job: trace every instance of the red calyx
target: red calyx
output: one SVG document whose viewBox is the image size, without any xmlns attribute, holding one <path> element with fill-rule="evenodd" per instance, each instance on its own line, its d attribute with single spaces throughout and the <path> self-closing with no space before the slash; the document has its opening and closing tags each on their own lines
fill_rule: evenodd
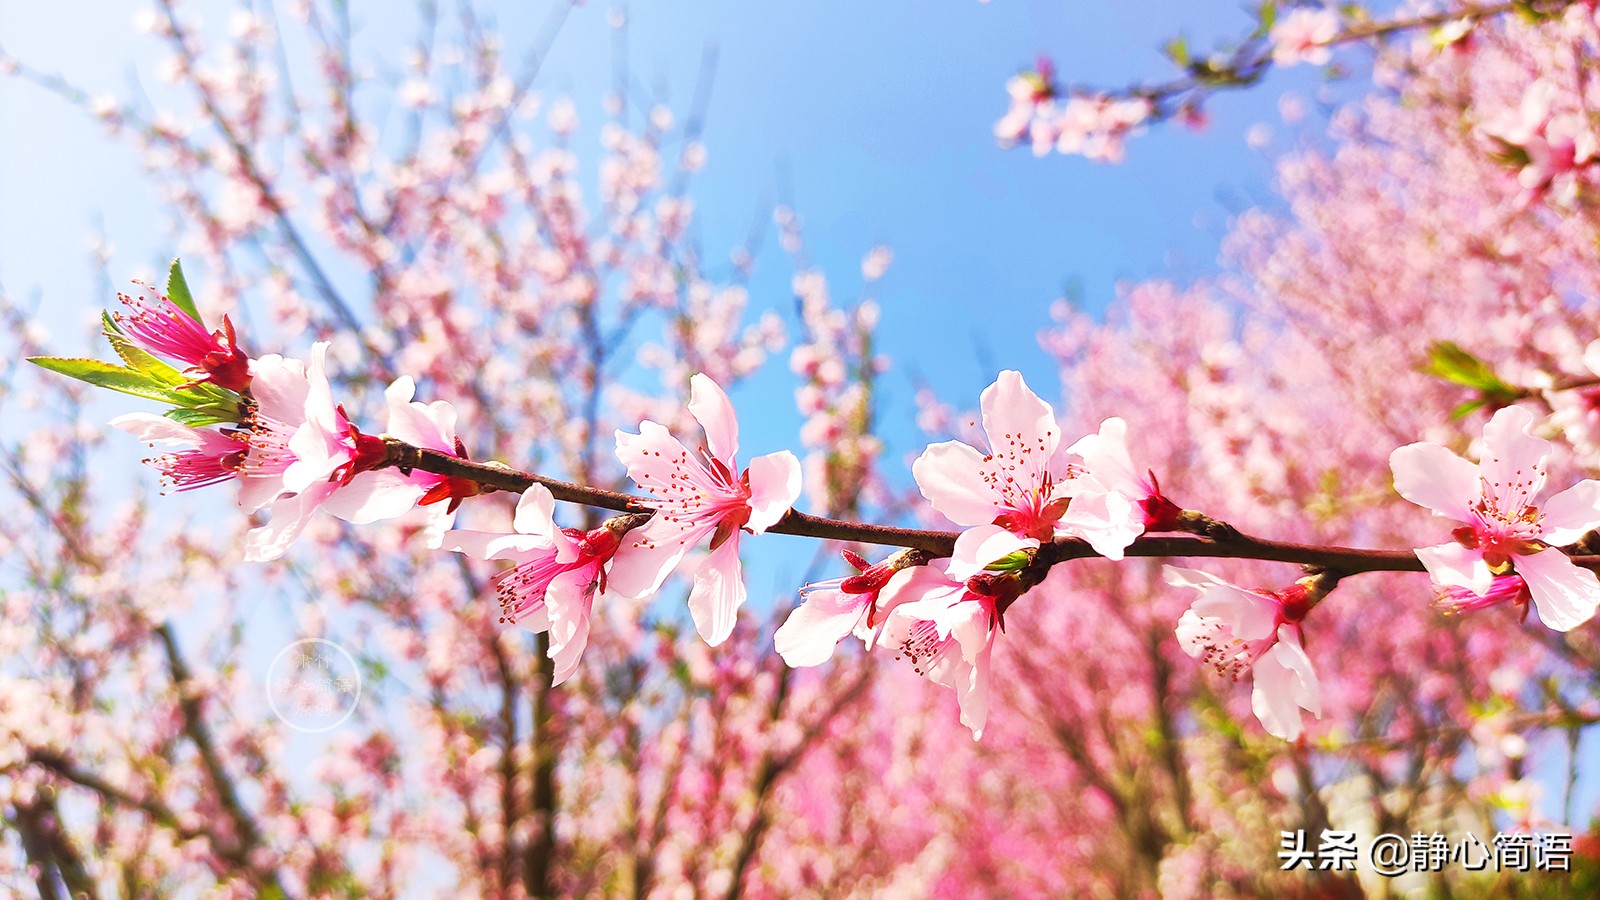
<svg viewBox="0 0 1600 900">
<path fill-rule="evenodd" d="M 222 349 L 206 352 L 199 367 L 205 372 L 207 380 L 225 389 L 240 393 L 246 390 L 251 382 L 248 357 L 238 348 L 234 329 L 229 318 L 223 315 L 223 329 L 213 333 Z"/>
</svg>

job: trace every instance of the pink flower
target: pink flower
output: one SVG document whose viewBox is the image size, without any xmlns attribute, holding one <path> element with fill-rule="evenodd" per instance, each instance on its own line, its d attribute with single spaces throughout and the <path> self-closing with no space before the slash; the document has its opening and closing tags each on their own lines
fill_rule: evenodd
<svg viewBox="0 0 1600 900">
<path fill-rule="evenodd" d="M 251 361 L 251 383 L 247 395 L 250 401 L 241 424 L 249 449 L 239 473 L 241 483 L 238 501 L 241 509 L 248 513 L 257 511 L 284 493 L 283 475 L 296 458 L 288 443 L 305 419 L 305 405 L 309 387 L 304 363 L 299 360 L 270 354 Z"/>
<path fill-rule="evenodd" d="M 979 402 L 990 452 L 982 452 L 962 442 L 950 441 L 929 445 L 913 465 L 913 474 L 923 495 L 937 511 L 961 526 L 999 524 L 1017 534 L 1045 541 L 1059 534 L 1084 538 L 1100 555 L 1119 560 L 1125 547 L 1143 531 L 1143 514 L 1131 499 L 1106 488 L 1069 463 L 1064 452 L 1059 452 L 1061 433 L 1051 408 L 1028 388 L 1019 372 L 1005 371 L 982 394 Z"/>
<path fill-rule="evenodd" d="M 587 642 L 594 601 L 609 592 L 604 564 L 611 560 L 622 540 L 617 532 L 604 526 L 588 532 L 557 527 L 553 519 L 554 499 L 546 487 L 536 484 L 524 492 L 517 507 L 513 525 L 515 533 L 507 534 L 454 530 L 443 535 L 442 548 L 484 559 L 506 559 L 517 563 L 495 579 L 503 618 L 535 633 L 550 632 L 549 657 L 555 661 L 553 683 L 558 686 L 575 671 Z"/>
<path fill-rule="evenodd" d="M 429 528 L 430 546 L 437 547 L 439 538 L 448 530 L 461 500 L 479 493 L 473 481 L 416 470 L 404 471 L 393 466 L 356 472 L 322 506 L 335 516 L 359 525 L 399 516 L 419 505 L 435 505 L 436 514 Z M 426 404 L 413 401 L 415 382 L 410 376 L 402 376 L 387 388 L 388 417 L 385 433 L 409 444 L 466 459 L 465 449 L 455 431 L 456 413 L 450 404 L 441 400 Z M 344 419 L 344 427 L 349 431 L 331 444 L 338 451 L 360 456 L 358 446 L 367 441 L 369 456 L 381 450 L 372 446 L 375 439 L 361 434 Z M 335 408 L 335 419 L 343 416 L 342 408 Z M 360 467 L 354 460 L 344 465 Z"/>
<path fill-rule="evenodd" d="M 1143 531 L 1169 531 L 1178 529 L 1183 509 L 1161 494 L 1159 483 L 1153 471 L 1147 469 L 1142 475 L 1133 464 L 1126 443 L 1126 422 L 1118 416 L 1103 421 L 1098 432 L 1079 439 L 1067 451 L 1082 458 L 1084 471 L 1104 488 L 1119 494 L 1136 504 L 1143 514 Z"/>
<path fill-rule="evenodd" d="M 141 441 L 154 446 L 158 444 L 191 448 L 143 460 L 161 471 L 163 482 L 179 491 L 185 491 L 238 477 L 248 449 L 241 433 L 210 428 L 192 428 L 158 415 L 146 413 L 132 413 L 112 419 L 110 424 L 128 432 Z"/>
<path fill-rule="evenodd" d="M 1594 131 L 1581 115 L 1552 115 L 1552 108 L 1560 92 L 1555 84 L 1541 79 L 1528 88 L 1517 111 L 1504 114 L 1483 127 L 1484 132 L 1507 147 L 1520 149 L 1525 159 L 1518 173 L 1518 182 L 1525 190 L 1522 202 L 1526 203 L 1552 189 L 1557 179 L 1562 178 L 1557 200 L 1570 203 L 1576 197 L 1577 181 L 1571 177 L 1563 178 L 1600 158 L 1600 151 Z"/>
<path fill-rule="evenodd" d="M 1323 65 L 1331 60 L 1331 51 L 1327 45 L 1339 35 L 1339 20 L 1337 15 L 1333 10 L 1297 8 L 1281 18 L 1270 30 L 1269 37 L 1273 46 L 1273 62 L 1280 66 L 1291 66 L 1303 61 L 1315 65 Z"/>
<path fill-rule="evenodd" d="M 899 658 L 910 660 L 916 672 L 956 691 L 961 722 L 971 730 L 974 741 L 982 737 L 987 717 L 987 699 L 993 643 L 1006 609 L 1020 594 L 1014 578 L 987 569 L 1010 555 L 1038 547 L 1038 542 L 992 525 L 969 529 L 958 538 L 953 556 L 899 572 L 883 589 L 878 603 L 889 612 L 878 641 Z"/>
<path fill-rule="evenodd" d="M 849 551 L 844 551 L 845 560 L 858 570 L 858 574 L 805 585 L 799 592 L 804 604 L 794 610 L 774 635 L 775 649 L 790 667 L 816 666 L 828 660 L 840 640 L 864 627 L 869 636 L 879 628 L 890 609 L 878 603 L 880 594 L 894 578 L 907 578 L 909 570 L 921 564 L 928 557 L 920 551 L 903 550 L 878 563 L 869 565 L 865 559 Z"/>
<path fill-rule="evenodd" d="M 1466 588 L 1458 586 L 1439 587 L 1435 605 L 1447 614 L 1462 614 L 1476 611 L 1507 603 L 1519 608 L 1525 619 L 1531 597 L 1525 581 L 1518 575 L 1495 576 L 1488 591 L 1481 596 Z"/>
<path fill-rule="evenodd" d="M 1484 428 L 1482 459 L 1476 466 L 1437 444 L 1422 442 L 1399 448 L 1390 455 L 1396 490 L 1409 501 L 1433 510 L 1436 515 L 1467 523 L 1451 533 L 1456 541 L 1414 551 L 1438 586 L 1464 588 L 1480 598 L 1490 594 L 1496 575 L 1521 575 L 1543 622 L 1554 630 L 1567 631 L 1591 619 L 1600 603 L 1600 577 L 1576 565 L 1555 547 L 1575 542 L 1600 524 L 1600 481 L 1585 480 L 1546 500 L 1542 506 L 1534 504 L 1545 483 L 1549 443 L 1530 434 L 1533 415 L 1518 406 L 1499 410 Z"/>
<path fill-rule="evenodd" d="M 223 316 L 223 328 L 212 333 L 168 298 L 147 285 L 140 285 L 143 289 L 138 299 L 119 293 L 119 298 L 131 311 L 113 314 L 118 327 L 131 339 L 152 353 L 189 364 L 185 374 L 194 376 L 194 383 L 209 382 L 231 391 L 242 392 L 250 385 L 249 358 L 238 348 L 233 327 L 227 316 Z"/>
<path fill-rule="evenodd" d="M 737 421 L 727 395 L 703 372 L 692 377 L 689 410 L 705 431 L 707 448 L 696 458 L 658 422 L 643 421 L 639 435 L 616 431 L 617 453 L 633 480 L 652 496 L 640 504 L 657 511 L 647 524 L 633 532 L 611 567 L 612 589 L 627 597 L 641 597 L 655 592 L 689 549 L 710 536 L 710 553 L 696 570 L 688 604 L 699 634 L 713 647 L 723 642 L 732 632 L 736 612 L 746 598 L 738 553 L 740 530 L 758 534 L 780 521 L 800 494 L 800 462 L 787 450 L 754 458 L 749 468 L 736 477 Z"/>
<path fill-rule="evenodd" d="M 1298 584 L 1279 592 L 1243 589 L 1201 571 L 1167 565 L 1163 568 L 1168 585 L 1197 589 L 1201 594 L 1180 619 L 1176 631 L 1180 644 L 1188 655 L 1214 667 L 1218 673 L 1236 682 L 1246 673 L 1253 674 L 1252 709 L 1269 734 L 1290 741 L 1297 739 L 1302 731 L 1301 708 L 1320 718 L 1320 688 L 1310 661 L 1302 647 L 1301 621 L 1311 606 L 1308 589 Z"/>
</svg>

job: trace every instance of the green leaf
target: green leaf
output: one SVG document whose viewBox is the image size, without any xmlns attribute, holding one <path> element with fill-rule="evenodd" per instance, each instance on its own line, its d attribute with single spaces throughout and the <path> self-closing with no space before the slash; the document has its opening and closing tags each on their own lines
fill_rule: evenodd
<svg viewBox="0 0 1600 900">
<path fill-rule="evenodd" d="M 203 321 L 194 303 L 191 293 L 184 277 L 179 259 L 174 259 L 171 264 L 166 289 L 166 293 L 171 301 L 190 316 L 203 325 Z"/>
<path fill-rule="evenodd" d="M 1259 17 L 1260 15 L 1259 35 L 1266 35 L 1276 23 L 1278 12 L 1278 5 L 1276 0 L 1264 0 L 1260 7 Z"/>
<path fill-rule="evenodd" d="M 1520 392 L 1497 376 L 1490 366 L 1452 341 L 1440 341 L 1431 344 L 1428 350 L 1428 359 L 1423 371 L 1449 382 L 1478 390 L 1488 399 L 1510 402 L 1516 399 Z"/>
<path fill-rule="evenodd" d="M 189 406 L 194 404 L 179 396 L 166 385 L 140 372 L 96 360 L 46 357 L 29 357 L 29 361 L 46 369 L 100 387 L 176 405 Z"/>
<path fill-rule="evenodd" d="M 1165 53 L 1178 68 L 1188 68 L 1192 60 L 1186 37 L 1180 34 L 1168 41 L 1164 48 Z"/>
<path fill-rule="evenodd" d="M 1464 402 L 1452 409 L 1449 418 L 1453 421 L 1463 418 L 1478 409 L 1484 406 L 1489 402 L 1485 399 L 1481 397 L 1477 399 Z"/>
</svg>

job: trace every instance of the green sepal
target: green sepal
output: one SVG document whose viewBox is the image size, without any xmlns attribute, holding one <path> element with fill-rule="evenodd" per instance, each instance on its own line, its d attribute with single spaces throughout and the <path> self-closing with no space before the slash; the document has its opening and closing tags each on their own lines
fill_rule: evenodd
<svg viewBox="0 0 1600 900">
<path fill-rule="evenodd" d="M 169 299 L 182 310 L 203 326 L 203 321 L 196 307 L 189 288 L 184 277 L 179 259 L 174 259 L 170 265 L 166 291 Z"/>
<path fill-rule="evenodd" d="M 985 566 L 985 571 L 1002 572 L 1010 572 L 1019 571 L 1027 567 L 1032 562 L 1032 554 L 1027 550 L 1018 550 L 996 560 Z"/>
</svg>

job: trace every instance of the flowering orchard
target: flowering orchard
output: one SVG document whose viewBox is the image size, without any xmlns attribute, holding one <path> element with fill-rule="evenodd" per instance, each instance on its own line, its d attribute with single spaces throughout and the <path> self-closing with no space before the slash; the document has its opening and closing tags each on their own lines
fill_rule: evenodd
<svg viewBox="0 0 1600 900">
<path fill-rule="evenodd" d="M 595 159 L 579 159 L 580 111 L 532 90 L 542 46 L 520 68 L 472 8 L 419 10 L 430 35 L 386 82 L 359 63 L 343 6 L 302 6 L 283 19 L 240 11 L 223 35 L 167 1 L 143 21 L 186 99 L 177 111 L 92 94 L 9 56 L 0 64 L 78 104 L 137 152 L 177 218 L 184 255 L 160 284 L 137 284 L 99 319 L 106 360 L 53 355 L 14 301 L 4 393 L 30 431 L 5 443 L 4 703 L 0 705 L 1 885 L 46 897 L 215 893 L 228 896 L 605 895 L 1345 895 L 1406 885 L 1365 870 L 1284 871 L 1278 834 L 1560 833 L 1577 838 L 1566 882 L 1595 886 L 1592 731 L 1600 712 L 1600 241 L 1596 160 L 1600 19 L 1592 3 L 1451 4 L 1384 17 L 1357 8 L 1266 2 L 1248 40 L 1204 59 L 1176 41 L 1177 82 L 1115 91 L 1063 90 L 1047 62 L 1012 81 L 999 139 L 1114 161 L 1134 130 L 1169 116 L 1197 123 L 1212 92 L 1257 84 L 1271 67 L 1371 59 L 1374 93 L 1330 114 L 1327 135 L 1277 162 L 1285 212 L 1243 211 L 1224 242 L 1224 274 L 1188 284 L 1130 284 L 1102 318 L 1058 301 L 1040 343 L 1058 365 L 1059 386 L 1002 369 L 976 399 L 917 394 L 919 441 L 902 466 L 887 457 L 880 392 L 896 371 L 873 342 L 897 310 L 837 302 L 791 210 L 773 219 L 797 266 L 788 318 L 747 292 L 754 247 L 709 266 L 694 232 L 702 109 L 610 107 Z M 255 608 L 280 607 L 294 634 L 351 648 L 374 698 L 314 749 L 291 744 L 249 662 Z M 793 446 L 741 447 L 740 412 L 726 391 L 786 351 L 801 428 Z M 744 565 L 773 534 L 806 538 L 813 561 L 772 612 Z M 1412 868 L 1411 886 L 1534 892 L 1565 882 L 1508 881 L 1506 873 Z M 168 497 L 151 499 L 121 462 L 142 443 Z M 381 138 L 370 119 L 374 92 L 403 109 L 404 139 Z M 860 271 L 868 295 L 893 258 L 876 247 Z M 139 398 L 108 421 L 91 386 Z"/>
</svg>

